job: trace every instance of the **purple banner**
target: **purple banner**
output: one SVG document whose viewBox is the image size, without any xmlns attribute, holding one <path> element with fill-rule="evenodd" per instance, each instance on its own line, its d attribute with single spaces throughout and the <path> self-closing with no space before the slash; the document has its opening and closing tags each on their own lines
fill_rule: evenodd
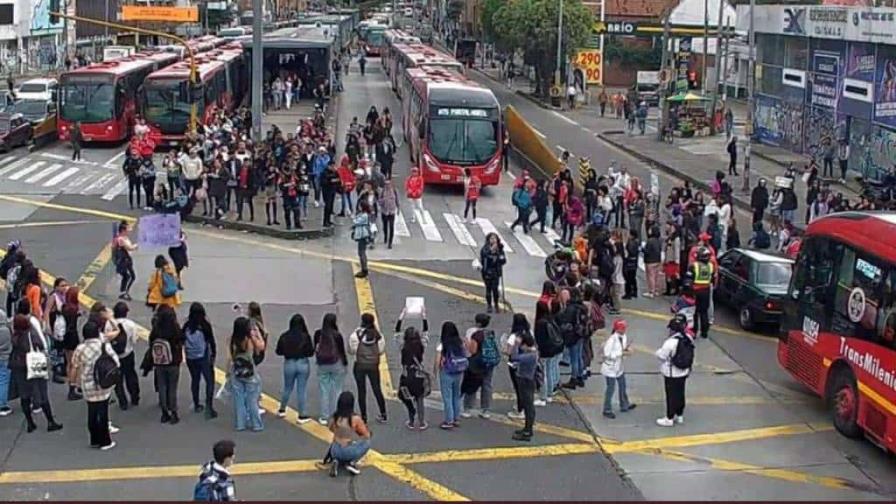
<svg viewBox="0 0 896 504">
<path fill-rule="evenodd" d="M 891 126 L 896 126 L 896 47 L 880 45 L 876 61 L 876 80 L 877 86 L 875 97 L 874 121 Z"/>
<path fill-rule="evenodd" d="M 846 77 L 852 79 L 860 80 L 868 82 L 872 82 L 874 78 L 875 64 L 874 48 L 871 44 L 857 43 L 850 43 L 847 55 Z"/>
</svg>

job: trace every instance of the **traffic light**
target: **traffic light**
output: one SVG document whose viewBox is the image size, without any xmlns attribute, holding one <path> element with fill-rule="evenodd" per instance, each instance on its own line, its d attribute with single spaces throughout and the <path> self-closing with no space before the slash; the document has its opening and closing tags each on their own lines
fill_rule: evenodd
<svg viewBox="0 0 896 504">
<path fill-rule="evenodd" d="M 50 13 L 49 17 L 50 25 L 59 23 L 59 17 L 53 14 L 60 11 L 60 0 L 50 0 L 49 5 L 49 9 Z"/>
</svg>

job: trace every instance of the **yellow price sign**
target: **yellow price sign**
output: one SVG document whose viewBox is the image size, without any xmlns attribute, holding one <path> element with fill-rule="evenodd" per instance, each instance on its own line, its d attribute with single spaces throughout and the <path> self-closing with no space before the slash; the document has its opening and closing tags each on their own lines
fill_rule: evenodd
<svg viewBox="0 0 896 504">
<path fill-rule="evenodd" d="M 601 51 L 598 49 L 584 49 L 577 52 L 574 62 L 575 66 L 583 70 L 586 82 L 586 84 L 602 84 L 602 72 L 603 64 Z"/>
<path fill-rule="evenodd" d="M 125 21 L 156 21 L 179 22 L 198 22 L 198 7 L 194 6 L 188 7 L 167 7 L 145 6 L 130 6 L 126 5 L 121 7 L 121 19 Z"/>
</svg>

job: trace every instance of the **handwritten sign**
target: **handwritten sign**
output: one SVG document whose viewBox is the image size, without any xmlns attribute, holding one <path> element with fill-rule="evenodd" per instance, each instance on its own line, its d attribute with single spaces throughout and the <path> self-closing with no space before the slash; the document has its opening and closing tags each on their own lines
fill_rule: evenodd
<svg viewBox="0 0 896 504">
<path fill-rule="evenodd" d="M 181 224 L 180 214 L 175 213 L 173 214 L 159 214 L 140 217 L 138 223 L 138 241 L 140 246 L 144 248 L 153 248 L 177 246 L 180 242 Z"/>
</svg>

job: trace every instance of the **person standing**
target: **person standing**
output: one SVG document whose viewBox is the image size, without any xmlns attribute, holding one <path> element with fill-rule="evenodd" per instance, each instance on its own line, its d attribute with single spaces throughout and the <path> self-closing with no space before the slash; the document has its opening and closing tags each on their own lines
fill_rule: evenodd
<svg viewBox="0 0 896 504">
<path fill-rule="evenodd" d="M 503 267 L 506 263 L 506 255 L 504 251 L 504 247 L 496 233 L 490 232 L 485 238 L 485 243 L 480 251 L 480 255 L 479 259 L 481 271 L 481 275 L 484 283 L 486 293 L 487 309 L 487 313 L 500 313 L 500 303 L 499 284 L 501 283 L 503 274 Z"/>
<path fill-rule="evenodd" d="M 641 251 L 641 243 L 637 232 L 633 228 L 629 233 L 627 241 L 625 242 L 622 271 L 625 285 L 623 299 L 636 299 L 638 295 L 637 277 L 639 260 Z"/>
<path fill-rule="evenodd" d="M 153 322 L 149 337 L 150 352 L 149 356 L 154 373 L 155 383 L 158 392 L 161 411 L 161 423 L 177 424 L 179 420 L 177 409 L 177 389 L 184 348 L 185 339 L 173 307 L 163 304 L 158 307 Z"/>
<path fill-rule="evenodd" d="M 426 345 L 429 341 L 428 322 L 424 311 L 422 322 L 422 336 L 415 326 L 406 327 L 400 347 L 401 363 L 402 368 L 399 384 L 398 396 L 407 409 L 408 419 L 404 425 L 410 430 L 425 430 L 429 427 L 425 420 L 425 408 L 424 399 L 431 393 L 432 377 L 422 363 Z M 406 310 L 402 310 L 395 327 L 395 337 L 397 341 L 402 336 L 401 329 Z"/>
<path fill-rule="evenodd" d="M 837 156 L 837 147 L 830 136 L 829 136 L 824 139 L 822 146 L 823 166 L 823 178 L 831 178 L 834 176 L 833 163 L 835 156 Z"/>
<path fill-rule="evenodd" d="M 229 383 L 233 396 L 235 430 L 244 431 L 247 427 L 255 432 L 261 432 L 264 428 L 260 412 L 259 403 L 261 392 L 261 382 L 256 369 L 257 364 L 265 349 L 265 341 L 257 325 L 249 317 L 240 316 L 234 320 L 232 333 L 229 346 L 230 355 L 229 378 Z"/>
<path fill-rule="evenodd" d="M 213 459 L 202 466 L 198 481 L 194 487 L 193 500 L 215 502 L 224 502 L 236 500 L 234 482 L 230 469 L 234 461 L 235 451 L 235 443 L 231 440 L 220 440 L 213 445 Z"/>
<path fill-rule="evenodd" d="M 768 190 L 766 186 L 767 182 L 765 178 L 760 178 L 751 193 L 751 201 L 750 205 L 753 213 L 752 220 L 754 227 L 757 222 L 763 222 L 765 210 L 768 208 L 770 202 Z"/>
<path fill-rule="evenodd" d="M 444 430 L 450 430 L 459 425 L 459 417 L 461 410 L 461 379 L 469 364 L 468 355 L 468 350 L 463 341 L 455 324 L 450 321 L 445 321 L 441 328 L 440 343 L 437 347 L 434 365 L 433 375 L 439 375 L 439 380 L 444 412 L 444 419 L 440 427 Z"/>
<path fill-rule="evenodd" d="M 481 189 L 481 181 L 478 176 L 474 175 L 469 168 L 464 168 L 464 188 L 465 198 L 464 221 L 469 223 L 468 216 L 469 211 L 472 209 L 473 220 L 475 221 L 477 217 L 476 205 L 480 195 Z M 529 226 L 524 225 L 524 229 Z"/>
<path fill-rule="evenodd" d="M 659 296 L 660 281 L 659 281 L 662 262 L 663 243 L 660 234 L 659 226 L 651 226 L 647 231 L 647 238 L 643 254 L 646 273 L 647 287 L 643 297 L 651 298 Z"/>
<path fill-rule="evenodd" d="M 421 216 L 421 220 L 425 220 L 425 211 L 422 200 L 424 189 L 424 180 L 417 167 L 412 167 L 410 176 L 406 178 L 405 185 L 406 197 L 411 203 L 412 207 L 411 222 L 416 222 L 416 216 L 419 211 Z"/>
<path fill-rule="evenodd" d="M 27 432 L 30 433 L 37 429 L 32 417 L 33 411 L 42 410 L 47 421 L 47 428 L 48 432 L 60 430 L 63 426 L 55 421 L 49 400 L 47 383 L 49 374 L 29 371 L 26 355 L 31 352 L 39 352 L 46 355 L 48 348 L 48 344 L 42 333 L 34 330 L 28 315 L 18 314 L 13 318 L 8 361 L 8 366 L 11 376 L 11 382 L 14 388 L 19 394 L 21 409 L 26 420 Z"/>
<path fill-rule="evenodd" d="M 353 372 L 356 384 L 358 396 L 358 402 L 362 419 L 367 423 L 366 381 L 369 381 L 380 413 L 376 418 L 377 423 L 386 423 L 387 419 L 385 399 L 382 392 L 380 370 L 380 363 L 382 356 L 385 352 L 385 340 L 376 327 L 374 315 L 370 313 L 362 313 L 361 318 L 361 324 L 349 337 L 349 344 L 348 353 L 355 357 Z"/>
<path fill-rule="evenodd" d="M 156 170 L 151 155 L 143 158 L 139 171 L 139 175 L 142 181 L 142 185 L 146 200 L 146 206 L 143 210 L 150 211 L 154 209 L 155 200 Z"/>
<path fill-rule="evenodd" d="M 354 413 L 354 395 L 346 390 L 339 395 L 334 413 L 328 420 L 328 428 L 333 434 L 333 439 L 327 453 L 327 460 L 332 460 L 329 466 L 330 476 L 336 478 L 340 467 L 344 468 L 353 475 L 360 475 L 360 470 L 357 466 L 357 462 L 366 455 L 370 448 L 370 432 L 366 424 L 360 416 Z M 328 468 L 326 463 L 318 463 L 317 466 L 322 469 Z"/>
<path fill-rule="evenodd" d="M 583 352 L 584 340 L 591 336 L 588 332 L 588 322 L 589 314 L 587 309 L 582 301 L 579 289 L 563 289 L 560 294 L 560 300 L 562 308 L 555 318 L 562 338 L 564 342 L 565 352 L 569 357 L 570 377 L 568 382 L 561 386 L 567 389 L 574 389 L 578 387 L 584 387 L 584 367 Z"/>
<path fill-rule="evenodd" d="M 704 246 L 697 251 L 697 259 L 691 267 L 691 272 L 693 276 L 693 288 L 696 300 L 696 313 L 694 327 L 694 331 L 699 334 L 702 338 L 707 338 L 710 322 L 710 318 L 709 314 L 710 306 L 711 290 L 715 275 L 714 264 L 710 261 L 711 253 L 709 249 Z"/>
<path fill-rule="evenodd" d="M 154 261 L 155 270 L 151 277 L 148 285 L 147 304 L 155 309 L 161 306 L 168 306 L 174 308 L 180 305 L 181 301 L 177 281 L 177 275 L 175 270 L 164 256 L 158 254 Z"/>
<path fill-rule="evenodd" d="M 355 189 L 356 183 L 356 177 L 352 170 L 350 158 L 344 155 L 337 170 L 340 179 L 341 187 L 341 207 L 338 217 L 352 216 L 353 208 L 352 194 Z"/>
<path fill-rule="evenodd" d="M 527 331 L 522 333 L 520 344 L 515 347 L 514 352 L 510 355 L 510 359 L 516 366 L 517 393 L 525 415 L 524 427 L 514 432 L 512 439 L 520 441 L 530 441 L 533 435 L 533 428 L 536 415 L 535 411 L 536 371 L 538 356 L 533 335 Z M 515 314 L 514 319 L 518 316 L 525 316 L 521 314 Z"/>
<path fill-rule="evenodd" d="M 501 357 L 497 338 L 493 330 L 489 328 L 490 318 L 487 314 L 480 313 L 475 316 L 476 326 L 466 333 L 470 335 L 465 339 L 471 354 L 468 367 L 464 374 L 461 389 L 463 397 L 463 412 L 459 415 L 464 418 L 469 418 L 473 416 L 476 393 L 481 390 L 479 416 L 486 419 L 490 418 L 490 413 L 493 391 L 492 379 L 495 367 L 500 363 Z"/>
<path fill-rule="evenodd" d="M 602 87 L 600 93 L 598 97 L 598 101 L 600 110 L 600 115 L 602 118 L 605 116 L 605 112 L 609 98 L 605 88 Z"/>
<path fill-rule="evenodd" d="M 208 320 L 204 306 L 200 303 L 195 302 L 190 305 L 188 318 L 183 327 L 185 358 L 191 381 L 190 386 L 194 411 L 199 413 L 204 411 L 207 419 L 217 418 L 217 412 L 213 409 L 214 389 L 214 366 L 217 350 L 213 329 Z M 200 401 L 199 389 L 201 380 L 205 380 L 205 406 Z"/>
<path fill-rule="evenodd" d="M 850 147 L 847 141 L 844 139 L 839 142 L 837 155 L 839 163 L 840 173 L 839 183 L 845 184 L 848 167 L 848 163 L 850 152 Z"/>
<path fill-rule="evenodd" d="M 324 203 L 323 222 L 323 227 L 333 227 L 332 217 L 334 213 L 335 198 L 338 193 L 343 190 L 341 181 L 338 173 L 333 164 L 328 164 L 324 170 L 320 173 L 320 185 Z"/>
<path fill-rule="evenodd" d="M 734 176 L 738 176 L 737 167 L 737 142 L 738 140 L 736 135 L 732 135 L 728 141 L 726 146 L 726 150 L 729 156 L 728 175 Z"/>
<path fill-rule="evenodd" d="M 694 353 L 694 344 L 691 338 L 687 333 L 687 318 L 681 314 L 677 314 L 670 321 L 668 325 L 669 333 L 662 345 L 655 353 L 660 362 L 660 371 L 664 378 L 664 382 L 666 406 L 666 414 L 655 422 L 660 426 L 669 427 L 684 423 L 685 395 L 685 385 L 693 363 Z"/>
<path fill-rule="evenodd" d="M 360 71 L 362 77 L 365 75 L 366 65 L 367 62 L 365 56 L 362 52 L 358 60 Z"/>
<path fill-rule="evenodd" d="M 629 351 L 629 342 L 627 336 L 627 322 L 622 319 L 616 319 L 613 324 L 613 331 L 604 344 L 602 351 L 603 359 L 601 366 L 601 374 L 605 377 L 606 385 L 606 390 L 604 395 L 603 416 L 610 419 L 614 419 L 615 415 L 612 410 L 612 401 L 615 389 L 618 384 L 619 393 L 620 411 L 625 412 L 635 408 L 635 404 L 630 403 L 627 394 L 623 363 L 624 357 Z"/>
<path fill-rule="evenodd" d="M 554 320 L 552 307 L 559 309 L 559 303 L 549 301 L 539 300 L 536 305 L 534 329 L 534 335 L 544 371 L 544 381 L 541 385 L 541 399 L 545 404 L 553 402 L 553 396 L 560 385 L 559 363 L 564 349 L 562 337 Z"/>
<path fill-rule="evenodd" d="M 734 118 L 732 109 L 730 107 L 726 107 L 726 110 L 724 116 L 726 136 L 730 137 L 732 134 L 734 123 Z"/>
<path fill-rule="evenodd" d="M 73 153 L 72 154 L 72 161 L 81 160 L 81 145 L 83 138 L 82 139 L 81 122 L 75 122 L 71 128 L 70 133 L 70 141 Z"/>
<path fill-rule="evenodd" d="M 116 352 L 119 362 L 122 378 L 116 385 L 114 389 L 120 410 L 127 410 L 130 405 L 138 406 L 140 395 L 139 380 L 136 372 L 135 347 L 137 336 L 137 324 L 128 318 L 129 308 L 125 302 L 119 300 L 113 308 L 113 322 L 119 329 L 118 335 L 111 343 L 112 349 Z"/>
<path fill-rule="evenodd" d="M 380 166 L 380 170 L 383 176 L 387 179 L 392 179 L 392 169 L 394 162 L 395 145 L 391 135 L 387 133 L 381 142 L 377 143 L 375 149 L 375 159 Z M 386 117 L 385 111 L 380 123 L 388 123 L 382 120 Z M 384 131 L 386 126 L 382 126 Z M 391 127 L 390 122 L 388 127 Z"/>
<path fill-rule="evenodd" d="M 109 421 L 108 407 L 113 388 L 103 388 L 101 384 L 95 381 L 95 369 L 100 358 L 106 356 L 112 358 L 115 364 L 120 365 L 117 355 L 108 343 L 106 334 L 101 334 L 101 328 L 94 320 L 88 320 L 83 327 L 83 335 L 84 341 L 79 345 L 74 354 L 70 371 L 70 380 L 79 382 L 87 403 L 87 425 L 89 433 L 91 447 L 107 450 L 114 448 L 116 444 L 111 438 L 111 434 L 118 432 L 118 428 L 114 428 Z"/>
<path fill-rule="evenodd" d="M 356 278 L 365 278 L 368 274 L 367 249 L 372 236 L 370 217 L 370 208 L 366 199 L 362 201 L 360 198 L 356 208 L 357 212 L 353 218 L 351 236 L 356 243 L 357 247 L 360 269 L 355 275 Z"/>
<path fill-rule="evenodd" d="M 575 105 L 577 94 L 577 89 L 574 83 L 570 83 L 567 88 L 567 99 L 568 109 L 572 111 L 575 107 Z"/>
<path fill-rule="evenodd" d="M 294 387 L 296 391 L 297 409 L 297 423 L 304 424 L 311 420 L 306 404 L 306 388 L 311 369 L 310 358 L 314 356 L 314 347 L 304 318 L 301 314 L 295 313 L 290 320 L 288 330 L 281 335 L 277 342 L 276 349 L 276 354 L 283 357 L 283 386 L 277 416 L 285 419 L 288 402 Z"/>
<path fill-rule="evenodd" d="M 342 390 L 348 361 L 346 355 L 344 339 L 338 328 L 336 315 L 328 312 L 323 318 L 321 326 L 313 335 L 314 350 L 316 359 L 320 398 L 320 411 L 319 422 L 323 425 L 327 425 L 327 418 L 335 412 L 338 395 Z"/>
<path fill-rule="evenodd" d="M 385 180 L 385 185 L 380 193 L 378 201 L 378 207 L 382 218 L 384 243 L 391 250 L 394 238 L 394 225 L 399 206 L 397 190 L 394 185 L 393 180 L 390 178 Z"/>
</svg>

